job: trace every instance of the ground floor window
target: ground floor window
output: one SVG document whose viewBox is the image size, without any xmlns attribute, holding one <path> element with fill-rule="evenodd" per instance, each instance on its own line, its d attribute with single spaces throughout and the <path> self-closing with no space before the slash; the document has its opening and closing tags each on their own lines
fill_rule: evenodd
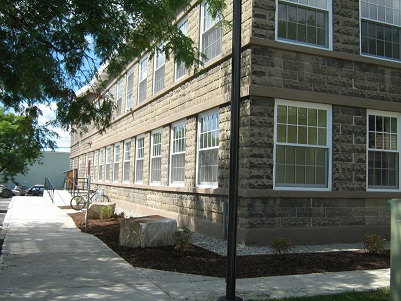
<svg viewBox="0 0 401 301">
<path fill-rule="evenodd" d="M 186 126 L 185 122 L 181 122 L 172 125 L 171 132 L 171 147 L 170 170 L 170 185 L 183 185 L 185 177 L 185 162 L 186 140 L 186 131 L 185 126 Z"/>
<path fill-rule="evenodd" d="M 278 100 L 277 99 L 275 107 L 275 148 L 274 152 L 275 156 L 274 182 L 275 188 L 288 189 L 329 189 L 330 185 L 331 127 L 331 106 Z"/>
<path fill-rule="evenodd" d="M 135 183 L 143 183 L 144 167 L 144 136 L 142 135 L 137 137 L 136 142 L 136 148 L 135 167 Z"/>
<path fill-rule="evenodd" d="M 206 113 L 199 116 L 198 125 L 198 133 L 197 170 L 197 182 L 198 186 L 208 186 L 217 187 L 218 183 L 218 161 L 219 139 L 219 111 L 212 111 L 207 113 Z"/>
<path fill-rule="evenodd" d="M 399 189 L 399 141 L 398 136 L 399 120 L 399 116 L 396 114 L 373 111 L 368 111 L 368 136 L 367 140 L 368 146 L 367 156 L 368 164 L 367 180 L 368 184 L 368 189 L 375 189 L 379 190 L 386 189 Z"/>
<path fill-rule="evenodd" d="M 153 184 L 160 184 L 161 180 L 161 162 L 162 140 L 162 133 L 161 129 L 159 129 L 152 132 L 151 141 L 151 160 L 150 162 L 151 166 L 150 183 Z"/>
</svg>

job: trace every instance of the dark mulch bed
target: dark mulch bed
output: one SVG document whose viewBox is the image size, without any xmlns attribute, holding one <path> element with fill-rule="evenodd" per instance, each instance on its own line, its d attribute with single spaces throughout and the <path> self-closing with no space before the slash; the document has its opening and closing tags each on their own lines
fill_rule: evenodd
<svg viewBox="0 0 401 301">
<path fill-rule="evenodd" d="M 94 235 L 100 239 L 113 250 L 133 266 L 152 269 L 219 277 L 225 277 L 226 271 L 226 257 L 214 253 L 199 247 L 192 245 L 189 251 L 177 251 L 172 247 L 138 248 L 123 247 L 119 245 L 119 220 L 113 219 L 101 219 L 99 220 L 89 220 L 87 232 Z M 390 268 L 390 252 L 387 250 L 381 254 L 372 254 L 362 251 L 351 251 L 316 253 L 285 254 L 279 255 L 261 255 L 237 256 L 237 277 L 242 278 L 317 273 L 357 270 Z M 69 214 L 78 227 L 83 231 L 85 218 L 83 212 Z"/>
</svg>

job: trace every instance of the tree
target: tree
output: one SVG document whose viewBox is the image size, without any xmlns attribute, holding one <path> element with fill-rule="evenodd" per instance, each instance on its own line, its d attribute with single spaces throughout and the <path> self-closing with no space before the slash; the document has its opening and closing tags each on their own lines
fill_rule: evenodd
<svg viewBox="0 0 401 301">
<path fill-rule="evenodd" d="M 76 125 L 81 128 L 93 123 L 102 131 L 110 126 L 113 101 L 106 98 L 101 102 L 95 103 L 83 98 L 76 97 L 75 90 L 87 84 L 96 76 L 98 67 L 107 64 L 107 73 L 112 77 L 117 75 L 125 65 L 146 51 L 152 55 L 157 51 L 164 51 L 167 59 L 172 56 L 178 61 L 184 62 L 188 68 L 201 63 L 199 50 L 194 47 L 194 42 L 183 34 L 175 24 L 176 13 L 186 9 L 191 5 L 191 0 L 12 0 L 0 0 L 0 100 L 2 124 L 0 128 L 0 171 L 6 179 L 12 177 L 17 173 L 25 173 L 27 165 L 32 164 L 40 155 L 41 148 L 46 147 L 54 149 L 55 145 L 52 139 L 57 134 L 37 125 L 38 117 L 41 113 L 39 105 L 49 105 L 52 101 L 57 103 L 57 114 L 53 124 L 68 130 L 72 126 Z M 214 18 L 221 14 L 224 9 L 224 0 L 208 0 L 209 10 Z M 4 113 L 4 109 L 18 113 L 20 117 Z"/>
<path fill-rule="evenodd" d="M 0 45 L 0 100 L 6 108 L 12 108 L 15 112 L 24 113 L 27 108 L 38 108 L 38 104 L 47 104 L 54 101 L 58 104 L 56 123 L 67 129 L 74 124 L 81 125 L 93 122 L 102 130 L 109 126 L 112 102 L 106 101 L 97 106 L 84 99 L 77 98 L 73 90 L 88 83 L 94 77 L 99 66 L 107 63 L 107 72 L 112 76 L 116 75 L 126 64 L 146 51 L 152 54 L 156 51 L 164 51 L 167 59 L 173 55 L 176 60 L 184 62 L 188 67 L 195 66 L 200 63 L 200 55 L 191 39 L 183 35 L 174 22 L 177 12 L 187 9 L 192 2 L 188 0 L 14 0 L 0 0 L 0 35 L 2 43 Z M 206 0 L 210 3 L 209 10 L 214 17 L 221 14 L 224 9 L 224 0 Z"/>
<path fill-rule="evenodd" d="M 33 110 L 29 111 L 23 116 L 19 116 L 12 113 L 6 113 L 2 107 L 0 107 L 0 175 L 2 181 L 6 182 L 10 180 L 14 181 L 14 176 L 18 174 L 25 174 L 28 170 L 28 166 L 40 160 L 42 150 L 45 148 L 54 149 L 55 145 L 53 138 L 57 138 L 57 134 L 48 130 L 46 126 L 37 126 L 37 122 L 38 112 Z"/>
</svg>

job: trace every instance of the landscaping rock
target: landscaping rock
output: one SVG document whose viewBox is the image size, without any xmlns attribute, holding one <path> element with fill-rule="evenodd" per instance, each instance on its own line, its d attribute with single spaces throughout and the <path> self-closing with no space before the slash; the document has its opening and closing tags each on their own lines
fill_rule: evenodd
<svg viewBox="0 0 401 301">
<path fill-rule="evenodd" d="M 113 215 L 115 211 L 116 203 L 106 202 L 97 202 L 91 204 L 88 209 L 88 219 L 100 219 L 101 217 L 102 208 L 105 207 L 106 207 L 110 208 L 109 212 L 111 217 Z"/>
<path fill-rule="evenodd" d="M 152 247 L 174 245 L 173 237 L 172 236 L 177 229 L 177 224 L 176 220 L 156 215 L 150 216 L 123 219 L 120 223 L 120 232 L 119 241 L 121 246 L 134 247 L 132 248 L 141 247 Z"/>
</svg>

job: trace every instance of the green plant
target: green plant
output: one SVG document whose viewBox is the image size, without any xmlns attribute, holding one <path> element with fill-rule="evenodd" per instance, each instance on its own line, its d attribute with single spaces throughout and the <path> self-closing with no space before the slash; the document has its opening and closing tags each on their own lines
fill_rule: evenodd
<svg viewBox="0 0 401 301">
<path fill-rule="evenodd" d="M 100 219 L 106 219 L 111 217 L 112 216 L 112 212 L 111 208 L 107 206 L 103 206 L 101 209 L 100 215 Z"/>
<path fill-rule="evenodd" d="M 179 229 L 172 234 L 175 246 L 175 249 L 180 250 L 187 250 L 189 247 L 192 240 L 192 233 L 188 228 L 184 227 L 180 229 Z"/>
<path fill-rule="evenodd" d="M 117 214 L 118 213 L 114 213 L 112 216 L 112 218 L 114 218 L 116 220 L 122 219 L 126 216 L 125 215 L 124 211 L 121 212 Z"/>
<path fill-rule="evenodd" d="M 290 241 L 285 238 L 281 237 L 278 237 L 276 238 L 270 242 L 268 246 L 271 251 L 275 254 L 284 254 L 289 252 L 292 246 L 290 242 Z"/>
<path fill-rule="evenodd" d="M 378 254 L 384 251 L 386 240 L 379 235 L 375 234 L 371 234 L 369 235 L 365 235 L 364 242 L 364 248 L 370 253 L 374 254 Z"/>
</svg>

